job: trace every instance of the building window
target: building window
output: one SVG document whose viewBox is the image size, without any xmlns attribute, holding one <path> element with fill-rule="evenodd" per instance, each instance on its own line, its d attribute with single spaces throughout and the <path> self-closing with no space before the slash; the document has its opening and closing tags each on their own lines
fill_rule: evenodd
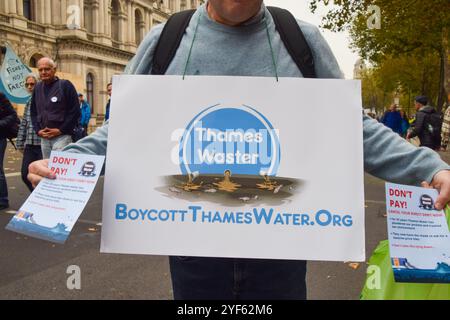
<svg viewBox="0 0 450 320">
<path fill-rule="evenodd" d="M 23 0 L 23 13 L 25 18 L 29 20 L 33 20 L 34 21 L 33 7 L 34 5 L 32 0 Z"/>
<path fill-rule="evenodd" d="M 187 5 L 186 0 L 181 0 L 180 3 L 180 11 L 186 10 L 187 9 Z"/>
<path fill-rule="evenodd" d="M 84 0 L 84 27 L 87 31 L 88 33 L 92 33 L 94 32 L 93 27 L 93 9 L 92 2 L 89 0 Z"/>
<path fill-rule="evenodd" d="M 32 68 L 37 68 L 37 64 L 39 60 L 44 56 L 40 54 L 34 54 L 30 59 L 29 66 Z"/>
<path fill-rule="evenodd" d="M 119 36 L 120 32 L 119 25 L 120 5 L 118 1 L 119 0 L 112 0 L 111 5 L 112 6 L 111 11 L 111 36 L 113 40 L 118 41 L 120 40 Z"/>
<path fill-rule="evenodd" d="M 87 96 L 86 94 L 87 102 L 90 104 L 91 108 L 91 113 L 93 113 L 94 109 L 94 78 L 92 74 L 93 73 L 88 73 L 86 77 L 86 84 Z"/>
<path fill-rule="evenodd" d="M 139 45 L 141 43 L 143 35 L 143 20 L 141 12 L 139 10 L 135 10 L 135 39 L 136 45 Z"/>
</svg>

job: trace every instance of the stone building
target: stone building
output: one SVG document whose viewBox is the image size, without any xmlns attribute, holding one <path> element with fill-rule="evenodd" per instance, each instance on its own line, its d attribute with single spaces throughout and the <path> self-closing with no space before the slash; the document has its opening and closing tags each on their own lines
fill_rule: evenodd
<svg viewBox="0 0 450 320">
<path fill-rule="evenodd" d="M 84 93 L 93 108 L 93 116 L 102 118 L 107 100 L 106 85 L 115 74 L 120 74 L 134 54 L 138 46 L 150 28 L 155 25 L 166 21 L 170 14 L 184 9 L 195 8 L 203 2 L 202 0 L 0 0 L 0 45 L 9 44 L 24 62 L 34 68 L 38 60 L 45 55 L 53 58 L 58 64 L 58 69 L 77 86 L 77 90 Z"/>
</svg>

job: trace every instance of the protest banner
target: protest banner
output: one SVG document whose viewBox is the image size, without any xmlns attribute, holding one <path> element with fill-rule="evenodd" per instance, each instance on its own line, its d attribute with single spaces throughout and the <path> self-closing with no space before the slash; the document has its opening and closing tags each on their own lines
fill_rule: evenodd
<svg viewBox="0 0 450 320">
<path fill-rule="evenodd" d="M 5 53 L 2 65 L 0 69 L 0 92 L 3 92 L 12 103 L 25 104 L 28 100 L 31 94 L 25 89 L 24 84 L 26 76 L 32 72 L 30 68 L 23 63 L 10 46 L 7 45 L 5 48 Z"/>
</svg>

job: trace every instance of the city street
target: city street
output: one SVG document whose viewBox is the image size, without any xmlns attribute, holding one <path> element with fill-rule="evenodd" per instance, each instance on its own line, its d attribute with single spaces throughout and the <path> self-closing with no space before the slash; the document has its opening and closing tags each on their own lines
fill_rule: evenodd
<svg viewBox="0 0 450 320">
<path fill-rule="evenodd" d="M 20 176 L 21 154 L 13 149 L 8 142 L 8 150 L 5 157 L 4 166 L 8 184 L 10 203 L 10 208 L 0 212 L 0 299 L 172 299 L 170 277 L 167 257 L 108 254 L 100 254 L 101 214 L 103 187 L 103 177 L 99 182 L 89 203 L 78 221 L 67 242 L 63 246 L 13 233 L 4 229 L 15 212 L 28 196 L 28 192 Z M 321 262 L 309 262 L 308 267 L 308 299 L 358 299 L 364 282 L 367 263 L 360 264 Z M 366 218 L 366 260 L 379 242 L 387 238 L 384 193 L 384 182 L 366 174 L 365 179 Z M 65 284 L 70 274 L 65 273 L 70 265 L 78 265 L 81 270 L 81 290 L 69 290 Z M 447 152 L 442 155 L 448 163 L 450 157 Z"/>
</svg>

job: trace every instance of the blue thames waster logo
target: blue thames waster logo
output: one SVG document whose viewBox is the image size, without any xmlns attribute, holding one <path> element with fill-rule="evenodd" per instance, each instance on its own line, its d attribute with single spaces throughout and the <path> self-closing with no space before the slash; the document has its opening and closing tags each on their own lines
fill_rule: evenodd
<svg viewBox="0 0 450 320">
<path fill-rule="evenodd" d="M 180 143 L 180 167 L 183 174 L 222 174 L 228 169 L 235 175 L 258 175 L 276 176 L 280 162 L 280 146 L 278 134 L 267 118 L 250 106 L 226 107 L 219 105 L 215 105 L 204 110 L 191 121 L 187 127 Z"/>
</svg>

